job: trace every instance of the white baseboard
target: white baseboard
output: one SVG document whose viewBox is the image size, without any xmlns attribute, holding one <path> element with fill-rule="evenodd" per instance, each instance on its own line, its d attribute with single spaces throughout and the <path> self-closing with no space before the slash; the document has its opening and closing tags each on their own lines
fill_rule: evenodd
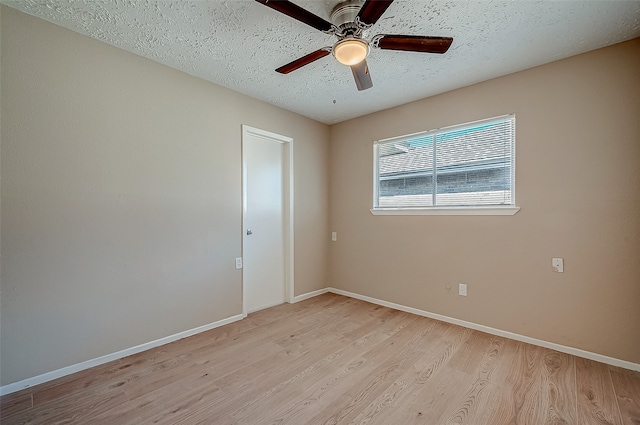
<svg viewBox="0 0 640 425">
<path fill-rule="evenodd" d="M 330 291 L 329 287 L 324 289 L 322 289 L 303 294 L 294 297 L 291 301 L 291 303 L 295 303 L 326 293 Z"/>
<path fill-rule="evenodd" d="M 472 329 L 518 341 L 551 349 L 561 352 L 607 364 L 636 371 L 640 371 L 640 364 L 614 358 L 572 347 L 562 345 L 490 327 L 430 312 L 358 294 L 334 288 L 328 288 L 325 292 L 329 292 L 357 299 L 375 304 L 410 313 L 461 326 Z"/>
<path fill-rule="evenodd" d="M 555 350 L 561 352 L 631 370 L 640 371 L 640 364 L 614 358 L 580 349 L 533 338 L 446 316 L 346 291 L 329 287 L 293 297 L 291 302 L 295 303 L 329 292 L 353 298 L 390 308 L 438 320 L 495 335 Z M 0 387 L 0 396 L 5 395 L 103 364 L 112 361 L 116 360 L 187 337 L 238 321 L 246 317 L 242 313 L 222 320 L 133 347 L 73 365 Z"/>
<path fill-rule="evenodd" d="M 225 319 L 172 335 L 149 342 L 113 353 L 49 372 L 30 378 L 0 387 L 0 396 L 8 394 L 65 376 L 119 359 L 184 338 L 222 326 L 243 319 L 245 315 L 239 314 Z"/>
</svg>

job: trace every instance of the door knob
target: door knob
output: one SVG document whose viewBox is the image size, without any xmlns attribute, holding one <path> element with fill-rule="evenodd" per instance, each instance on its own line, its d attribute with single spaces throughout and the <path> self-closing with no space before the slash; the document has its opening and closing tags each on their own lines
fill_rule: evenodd
<svg viewBox="0 0 640 425">
<path fill-rule="evenodd" d="M 248 235 L 252 235 L 252 233 L 253 233 L 251 229 L 247 229 L 246 234 Z"/>
</svg>

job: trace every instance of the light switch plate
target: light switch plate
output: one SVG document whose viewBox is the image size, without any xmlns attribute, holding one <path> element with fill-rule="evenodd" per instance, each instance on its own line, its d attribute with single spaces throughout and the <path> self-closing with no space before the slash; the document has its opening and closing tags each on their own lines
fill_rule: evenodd
<svg viewBox="0 0 640 425">
<path fill-rule="evenodd" d="M 332 241 L 337 241 L 337 232 L 332 232 L 331 237 Z"/>
<path fill-rule="evenodd" d="M 467 285 L 463 283 L 460 283 L 459 286 L 459 295 L 462 296 L 467 296 Z"/>
<path fill-rule="evenodd" d="M 554 272 L 563 273 L 563 259 L 561 258 L 552 258 L 552 267 Z"/>
<path fill-rule="evenodd" d="M 243 261 L 242 257 L 238 257 L 236 258 L 235 259 L 235 269 L 242 269 L 243 267 Z"/>
</svg>

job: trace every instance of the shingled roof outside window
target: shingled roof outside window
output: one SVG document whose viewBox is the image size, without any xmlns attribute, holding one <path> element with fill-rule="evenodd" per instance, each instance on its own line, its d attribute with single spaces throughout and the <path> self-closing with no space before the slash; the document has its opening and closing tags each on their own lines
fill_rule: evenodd
<svg viewBox="0 0 640 425">
<path fill-rule="evenodd" d="M 374 167 L 374 209 L 399 208 L 474 207 L 481 206 L 512 206 L 516 203 L 514 198 L 515 176 L 515 115 L 509 115 L 491 119 L 375 142 L 374 147 L 375 162 Z"/>
</svg>

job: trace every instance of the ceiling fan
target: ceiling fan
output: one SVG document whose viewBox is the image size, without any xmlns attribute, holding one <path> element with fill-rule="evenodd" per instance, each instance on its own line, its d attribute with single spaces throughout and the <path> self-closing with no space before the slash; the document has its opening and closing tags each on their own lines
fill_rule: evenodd
<svg viewBox="0 0 640 425">
<path fill-rule="evenodd" d="M 369 40 L 363 38 L 363 32 L 376 23 L 394 0 L 367 0 L 363 3 L 359 0 L 348 0 L 337 5 L 330 14 L 331 23 L 287 0 L 255 0 L 262 4 L 325 33 L 335 35 L 339 40 L 332 46 L 324 47 L 276 69 L 280 74 L 287 74 L 332 53 L 337 61 L 351 68 L 358 90 L 366 90 L 373 86 L 366 60 L 371 47 L 387 50 L 398 50 L 429 53 L 445 53 L 452 43 L 453 39 L 449 37 L 377 34 Z"/>
</svg>

